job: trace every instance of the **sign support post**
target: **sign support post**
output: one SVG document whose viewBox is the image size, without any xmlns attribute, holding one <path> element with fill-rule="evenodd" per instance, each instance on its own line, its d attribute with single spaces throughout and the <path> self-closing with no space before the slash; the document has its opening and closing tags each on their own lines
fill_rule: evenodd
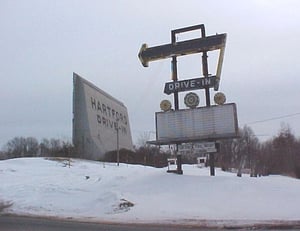
<svg viewBox="0 0 300 231">
<path fill-rule="evenodd" d="M 172 69 L 172 78 L 173 82 L 174 82 L 178 81 L 177 66 L 177 56 L 173 56 L 172 59 L 171 63 Z M 182 157 L 180 153 L 179 155 L 178 148 L 178 144 L 176 144 L 176 149 L 177 167 L 177 174 L 183 174 L 182 167 Z M 174 104 L 175 110 L 179 110 L 179 96 L 178 92 L 174 92 Z M 176 43 L 176 33 L 173 29 L 173 31 L 171 31 L 171 41 L 172 45 L 175 45 Z"/>
<path fill-rule="evenodd" d="M 204 78 L 208 78 L 209 74 L 208 73 L 208 64 L 207 60 L 208 56 L 207 55 L 207 51 L 204 51 L 202 57 L 202 66 L 203 74 Z M 215 168 L 214 153 L 210 153 L 209 163 L 210 167 L 210 174 L 211 176 L 215 176 Z M 206 106 L 209 107 L 211 106 L 210 101 L 210 89 L 209 87 L 205 87 L 205 88 Z M 204 26 L 202 27 L 201 28 L 201 36 L 202 38 L 206 37 L 205 30 Z"/>
</svg>

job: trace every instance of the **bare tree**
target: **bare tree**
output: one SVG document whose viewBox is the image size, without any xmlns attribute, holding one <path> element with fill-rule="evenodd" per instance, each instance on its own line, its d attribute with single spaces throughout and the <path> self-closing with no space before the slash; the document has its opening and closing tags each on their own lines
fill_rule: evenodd
<svg viewBox="0 0 300 231">
<path fill-rule="evenodd" d="M 39 149 L 40 147 L 40 155 L 43 156 L 48 156 L 50 154 L 50 150 L 51 146 L 50 145 L 50 141 L 48 139 L 44 138 L 43 137 L 42 142 L 41 140 L 39 147 L 40 145 Z"/>
<path fill-rule="evenodd" d="M 250 168 L 252 175 L 256 175 L 257 169 L 256 167 L 258 160 L 259 142 L 253 131 L 250 127 L 245 125 L 242 129 L 239 130 L 240 137 L 236 139 L 230 139 L 221 141 L 221 148 L 220 155 L 219 159 L 221 167 L 225 170 L 229 168 L 238 168 L 238 176 L 241 176 L 243 168 Z"/>
<path fill-rule="evenodd" d="M 221 141 L 220 149 L 220 153 L 217 156 L 217 160 L 219 163 L 223 171 L 226 171 L 232 168 L 236 167 L 234 163 L 234 148 L 236 141 L 235 139 L 227 139 Z"/>
<path fill-rule="evenodd" d="M 16 137 L 6 143 L 5 148 L 8 158 L 23 157 L 36 156 L 38 151 L 38 142 L 36 138 L 32 137 L 25 138 L 23 137 Z"/>
<path fill-rule="evenodd" d="M 243 151 L 245 158 L 246 163 L 246 167 L 251 169 L 251 176 L 257 176 L 257 169 L 258 157 L 259 143 L 258 139 L 255 135 L 253 131 L 249 126 L 245 125 L 243 128 L 242 140 L 243 146 Z"/>
<path fill-rule="evenodd" d="M 296 140 L 295 136 L 293 134 L 289 125 L 287 124 L 281 124 L 281 128 L 278 134 L 273 140 L 273 156 L 274 154 L 273 170 L 276 172 L 289 174 L 294 171 L 296 159 L 297 152 L 296 147 L 297 147 Z"/>
<path fill-rule="evenodd" d="M 151 132 L 149 131 L 145 131 L 142 133 L 140 133 L 137 141 L 137 146 L 140 147 L 146 147 L 149 145 L 146 142 L 150 140 L 151 136 Z"/>
<path fill-rule="evenodd" d="M 0 158 L 4 159 L 9 158 L 24 157 L 47 156 L 75 157 L 75 154 L 73 146 L 70 142 L 66 141 L 62 141 L 58 139 L 53 139 L 55 138 L 49 140 L 44 138 L 39 144 L 37 139 L 33 137 L 26 137 L 28 138 L 20 137 L 16 137 L 9 141 L 8 141 L 4 147 L 4 151 L 1 153 Z"/>
<path fill-rule="evenodd" d="M 39 148 L 39 143 L 37 139 L 33 137 L 27 137 L 25 143 L 26 141 L 26 154 L 24 155 L 29 156 L 37 156 L 37 155 Z"/>
<path fill-rule="evenodd" d="M 61 146 L 61 141 L 59 139 L 55 139 L 54 138 L 50 139 L 50 152 L 51 156 L 59 156 L 59 149 L 60 151 L 62 144 Z"/>
</svg>

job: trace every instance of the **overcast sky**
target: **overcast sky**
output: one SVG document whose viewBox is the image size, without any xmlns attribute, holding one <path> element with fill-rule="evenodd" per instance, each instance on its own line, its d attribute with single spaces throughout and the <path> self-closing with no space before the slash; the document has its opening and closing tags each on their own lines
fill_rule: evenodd
<svg viewBox="0 0 300 231">
<path fill-rule="evenodd" d="M 219 33 L 228 33 L 220 86 L 219 90 L 226 94 L 228 104 L 233 102 L 237 103 L 239 127 L 249 124 L 260 139 L 265 140 L 277 134 L 282 123 L 289 124 L 296 136 L 300 137 L 300 107 L 299 103 L 300 93 L 299 89 L 300 83 L 300 0 L 229 0 L 225 1 L 179 0 L 126 0 L 95 1 L 83 0 L 0 0 L 0 74 L 1 78 L 0 105 L 0 146 L 15 136 L 33 136 L 39 138 L 57 138 L 71 140 L 72 132 L 72 72 L 77 73 L 121 101 L 127 106 L 134 140 L 144 132 L 155 131 L 154 113 L 159 110 L 160 101 L 167 98 L 173 102 L 173 97 L 163 94 L 164 83 L 171 81 L 170 59 L 152 62 L 144 69 L 137 56 L 142 43 L 147 43 L 150 47 L 170 43 L 170 30 L 198 24 L 205 24 L 207 36 Z M 200 54 L 178 58 L 179 80 L 202 76 Z M 209 64 L 210 72 L 215 72 L 215 51 L 209 54 Z M 197 34 L 178 35 L 178 41 L 194 38 Z M 203 90 L 199 90 L 200 101 L 204 106 Z M 269 120 L 264 122 L 252 123 L 263 120 Z"/>
</svg>

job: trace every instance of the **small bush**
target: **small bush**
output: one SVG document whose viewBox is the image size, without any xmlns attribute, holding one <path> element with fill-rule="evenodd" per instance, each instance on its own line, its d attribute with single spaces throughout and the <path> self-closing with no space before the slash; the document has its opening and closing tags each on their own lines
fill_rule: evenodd
<svg viewBox="0 0 300 231">
<path fill-rule="evenodd" d="M 7 208 L 11 207 L 13 204 L 14 203 L 10 202 L 0 201 L 0 212 L 2 212 Z"/>
</svg>

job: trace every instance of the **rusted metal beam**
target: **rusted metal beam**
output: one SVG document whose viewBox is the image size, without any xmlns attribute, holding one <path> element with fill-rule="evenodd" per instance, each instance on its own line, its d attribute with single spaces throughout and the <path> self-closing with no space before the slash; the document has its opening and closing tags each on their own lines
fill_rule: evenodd
<svg viewBox="0 0 300 231">
<path fill-rule="evenodd" d="M 141 62 L 144 67 L 148 67 L 150 61 L 160 60 L 161 59 L 170 58 L 176 56 L 180 56 L 198 53 L 203 52 L 211 51 L 224 48 L 226 41 L 226 34 L 219 34 L 217 35 L 209 36 L 202 38 L 195 39 L 178 42 L 174 44 L 168 44 L 152 47 L 148 47 L 147 44 L 143 44 L 139 52 L 138 56 Z"/>
</svg>

